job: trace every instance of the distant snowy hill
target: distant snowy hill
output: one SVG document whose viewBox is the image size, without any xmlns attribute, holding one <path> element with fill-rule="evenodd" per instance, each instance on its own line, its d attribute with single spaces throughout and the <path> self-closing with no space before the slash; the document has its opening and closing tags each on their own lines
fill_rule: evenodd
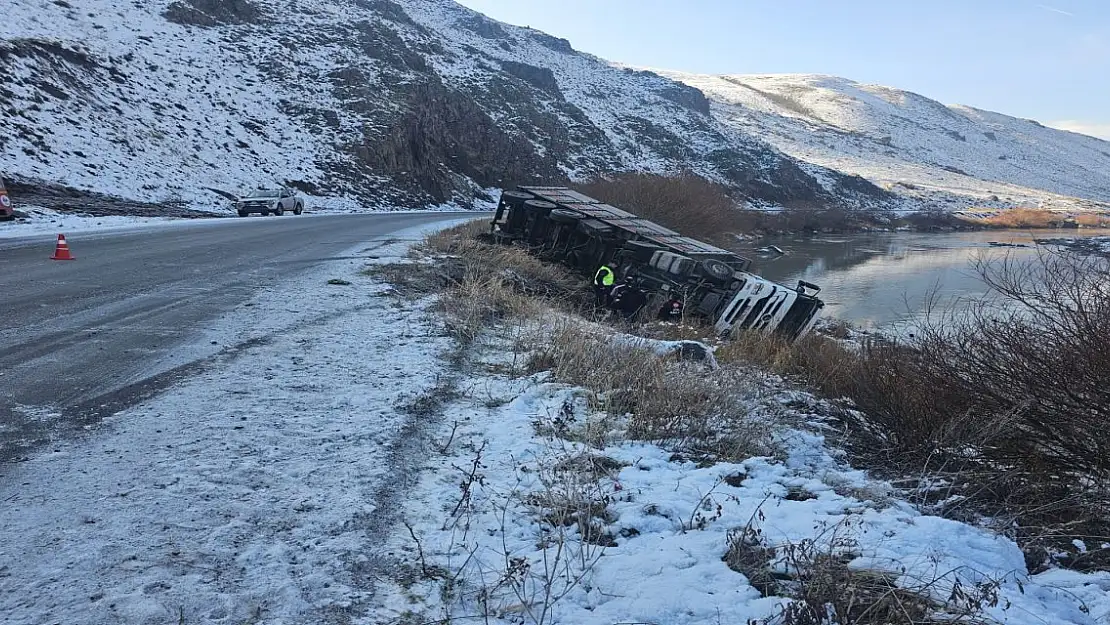
<svg viewBox="0 0 1110 625">
<path fill-rule="evenodd" d="M 857 174 L 907 197 L 923 199 L 922 205 L 951 207 L 1029 205 L 1066 209 L 1110 203 L 1110 142 L 1067 131 L 1048 128 L 1036 122 L 962 106 L 947 106 L 914 93 L 822 75 L 744 75 L 710 76 L 661 71 L 657 72 L 701 90 L 710 98 L 714 115 L 720 123 L 764 140 L 797 159 L 846 173 Z"/>
<path fill-rule="evenodd" d="M 231 191 L 260 182 L 285 181 L 319 197 L 347 198 L 334 206 L 464 202 L 488 187 L 527 181 L 553 182 L 621 171 L 673 172 L 687 169 L 721 181 L 756 203 L 892 207 L 898 200 L 865 180 L 796 161 L 744 129 L 710 115 L 709 103 L 700 91 L 654 74 L 619 67 L 573 50 L 570 43 L 530 29 L 504 25 L 446 0 L 20 0 L 6 4 L 0 26 L 0 173 L 11 178 L 41 180 L 143 200 L 215 205 L 221 198 L 207 188 Z"/>
</svg>

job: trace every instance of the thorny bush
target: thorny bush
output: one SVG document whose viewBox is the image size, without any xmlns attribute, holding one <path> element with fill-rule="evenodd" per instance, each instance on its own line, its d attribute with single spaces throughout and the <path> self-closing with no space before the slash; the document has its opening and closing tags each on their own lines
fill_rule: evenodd
<svg viewBox="0 0 1110 625">
<path fill-rule="evenodd" d="M 909 342 L 873 340 L 855 349 L 818 335 L 789 346 L 755 337 L 742 337 L 718 353 L 719 360 L 750 359 L 804 379 L 832 398 L 847 398 L 865 419 L 856 450 L 876 464 L 924 474 L 945 474 L 954 485 L 935 499 L 961 494 L 940 511 L 950 515 L 986 514 L 1006 523 L 1016 520 L 1016 537 L 1025 549 L 1034 571 L 1046 560 L 1051 545 L 1075 552 L 1071 538 L 1102 542 L 1110 540 L 1106 517 L 1110 507 L 1110 442 L 1104 433 L 1110 417 L 1110 266 L 1109 260 L 1066 252 L 1043 252 L 1032 258 L 982 258 L 975 267 L 991 290 L 989 297 L 927 316 Z M 1110 557 L 1077 554 L 1073 564 L 1081 568 L 1108 568 Z"/>
</svg>

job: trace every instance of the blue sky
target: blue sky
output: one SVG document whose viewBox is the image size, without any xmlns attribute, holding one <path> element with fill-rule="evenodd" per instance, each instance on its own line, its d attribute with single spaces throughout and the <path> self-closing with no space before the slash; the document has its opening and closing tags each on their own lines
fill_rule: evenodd
<svg viewBox="0 0 1110 625">
<path fill-rule="evenodd" d="M 576 49 L 628 64 L 704 73 L 824 73 L 911 90 L 948 104 L 965 104 L 1110 138 L 1110 0 L 1059 0 L 1042 2 L 1010 0 L 461 0 L 462 4 L 509 23 L 530 26 L 570 40 Z"/>
</svg>

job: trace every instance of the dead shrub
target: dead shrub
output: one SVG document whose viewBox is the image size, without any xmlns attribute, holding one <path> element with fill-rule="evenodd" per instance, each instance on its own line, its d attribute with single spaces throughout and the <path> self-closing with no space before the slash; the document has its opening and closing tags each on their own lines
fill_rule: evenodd
<svg viewBox="0 0 1110 625">
<path fill-rule="evenodd" d="M 740 336 L 717 351 L 719 362 L 751 361 L 803 379 L 832 399 L 849 398 L 852 409 L 843 414 L 853 429 L 852 448 L 860 462 L 888 471 L 924 475 L 951 483 L 946 492 L 923 495 L 923 504 L 940 506 L 937 512 L 960 519 L 984 515 L 999 519 L 1027 553 L 1031 570 L 1042 566 L 1051 552 L 1070 551 L 1077 567 L 1106 567 L 1107 558 L 1087 557 L 1070 544 L 1073 538 L 1103 542 L 1110 536 L 1110 440 L 1103 434 L 1110 417 L 1110 290 L 1110 260 L 1064 252 L 1044 252 L 1031 261 L 1007 257 L 982 260 L 976 268 L 993 291 L 990 298 L 961 309 L 942 312 L 921 323 L 911 343 L 871 339 L 856 350 L 815 334 L 791 346 L 760 336 Z"/>
<path fill-rule="evenodd" d="M 980 261 L 977 268 L 997 299 L 977 305 L 961 316 L 951 315 L 922 329 L 921 351 L 924 368 L 968 394 L 969 413 L 977 420 L 989 420 L 1001 415 L 1012 415 L 991 452 L 992 458 L 1036 470 L 1079 472 L 1103 481 L 1110 477 L 1110 441 L 1102 433 L 1110 419 L 1110 313 L 1110 261 L 1066 252 L 1042 252 L 1033 263 L 1022 262 L 1011 256 Z"/>
<path fill-rule="evenodd" d="M 497 245 L 480 239 L 480 235 L 485 232 L 483 222 L 477 222 L 482 228 L 470 223 L 434 234 L 418 249 L 418 253 L 438 256 L 440 261 L 454 266 L 453 272 L 458 279 L 499 280 L 526 295 L 547 298 L 556 301 L 573 301 L 589 297 L 590 293 L 584 280 L 579 276 L 560 266 L 543 262 L 520 247 Z"/>
<path fill-rule="evenodd" d="M 731 198 L 726 188 L 691 173 L 672 177 L 651 174 L 627 173 L 608 179 L 597 179 L 576 187 L 586 194 L 634 213 L 639 216 L 680 232 L 685 235 L 720 244 L 729 242 L 728 234 L 743 231 L 737 203 Z"/>
<path fill-rule="evenodd" d="M 1110 227 L 1110 214 L 1094 213 L 1083 213 L 1075 216 L 1075 221 L 1078 226 L 1092 228 L 1103 228 Z"/>
<path fill-rule="evenodd" d="M 518 290 L 501 276 L 488 276 L 476 275 L 472 273 L 464 276 L 459 283 L 445 292 L 440 298 L 439 307 L 444 312 L 447 328 L 458 338 L 468 342 L 472 341 L 488 326 L 500 320 L 510 317 L 526 317 L 537 311 L 537 304 L 533 299 Z"/>
<path fill-rule="evenodd" d="M 477 240 L 489 232 L 489 223 L 484 220 L 474 220 L 449 228 L 437 231 L 427 236 L 424 241 L 417 249 L 443 254 L 451 254 L 457 245 L 470 241 Z"/>
<path fill-rule="evenodd" d="M 911 580 L 909 584 L 899 585 L 900 572 L 851 568 L 849 564 L 856 556 L 856 541 L 850 536 L 847 519 L 823 531 L 813 539 L 770 546 L 755 521 L 764 519 L 759 509 L 746 526 L 729 532 L 728 547 L 723 559 L 730 568 L 745 575 L 751 584 L 765 596 L 783 596 L 793 600 L 783 605 L 778 614 L 759 623 L 763 625 L 831 625 L 839 623 L 858 625 L 904 625 L 983 624 L 989 622 L 980 617 L 985 607 L 997 604 L 999 583 L 989 580 L 966 584 L 952 571 L 931 579 Z M 940 594 L 946 595 L 945 601 L 937 600 Z"/>
<path fill-rule="evenodd" d="M 560 267 L 544 263 L 520 248 L 498 245 L 479 240 L 487 226 L 479 220 L 435 233 L 414 249 L 415 262 L 374 267 L 367 271 L 388 281 L 401 291 L 422 294 L 440 293 L 439 306 L 444 313 L 448 329 L 457 337 L 467 343 L 471 342 L 488 326 L 506 318 L 531 316 L 542 306 L 564 306 L 579 301 L 588 301 L 590 295 L 581 278 Z"/>
<path fill-rule="evenodd" d="M 810 334 L 793 343 L 776 336 L 752 332 L 741 332 L 717 349 L 716 356 L 720 363 L 746 363 L 757 364 L 781 375 L 800 378 L 835 398 L 851 394 L 855 377 L 854 370 L 859 364 L 859 357 L 840 342 L 818 334 Z"/>
<path fill-rule="evenodd" d="M 566 323 L 555 328 L 549 342 L 535 350 L 530 366 L 531 371 L 550 370 L 559 381 L 584 387 L 597 393 L 599 408 L 612 413 L 628 414 L 627 435 L 635 439 L 653 441 L 700 454 L 732 459 L 749 457 L 766 450 L 767 427 L 748 417 L 750 397 L 755 393 L 754 386 L 739 369 L 709 370 L 705 367 L 660 357 L 646 349 L 617 343 L 606 337 L 596 335 L 573 323 Z"/>
<path fill-rule="evenodd" d="M 576 186 L 582 192 L 678 231 L 685 235 L 711 242 L 724 247 L 732 246 L 737 242 L 734 235 L 741 233 L 851 231 L 888 222 L 882 215 L 807 202 L 790 202 L 780 211 L 747 210 L 722 186 L 690 173 L 672 176 L 630 173 L 610 178 L 601 178 Z"/>
</svg>

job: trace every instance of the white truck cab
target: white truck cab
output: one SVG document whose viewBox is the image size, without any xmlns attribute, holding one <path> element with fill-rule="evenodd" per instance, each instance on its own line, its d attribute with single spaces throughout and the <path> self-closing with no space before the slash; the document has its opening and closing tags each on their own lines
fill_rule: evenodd
<svg viewBox="0 0 1110 625">
<path fill-rule="evenodd" d="M 821 308 L 821 302 L 807 293 L 807 289 L 820 289 L 802 281 L 797 288 L 790 288 L 749 273 L 738 277 L 742 281 L 742 285 L 718 317 L 714 327 L 720 335 L 729 335 L 735 330 L 750 330 L 768 333 L 775 330 L 784 331 L 786 335 L 799 338 L 809 332 L 816 322 Z"/>
</svg>

